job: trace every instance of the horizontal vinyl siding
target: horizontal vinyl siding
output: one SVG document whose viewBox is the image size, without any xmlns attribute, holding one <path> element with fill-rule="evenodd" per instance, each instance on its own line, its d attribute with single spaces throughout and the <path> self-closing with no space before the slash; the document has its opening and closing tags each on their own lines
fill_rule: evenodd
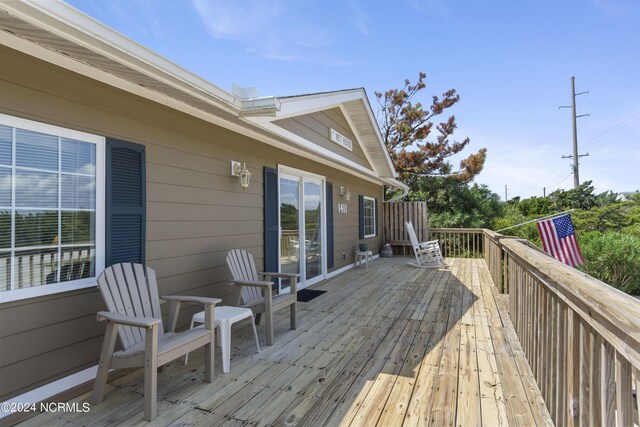
<svg viewBox="0 0 640 427">
<path fill-rule="evenodd" d="M 0 401 L 9 396 L 20 394 L 36 387 L 94 364 L 95 355 L 99 353 L 105 326 L 96 322 L 96 312 L 106 308 L 96 289 L 92 289 L 83 290 L 8 304 L 3 304 L 0 308 Z"/>
<path fill-rule="evenodd" d="M 303 116 L 273 121 L 275 124 L 293 133 L 317 144 L 322 147 L 350 160 L 366 168 L 371 170 L 371 166 L 344 116 L 339 108 L 311 113 Z M 329 128 L 332 128 L 348 138 L 353 142 L 353 152 L 347 149 L 329 139 Z"/>
<path fill-rule="evenodd" d="M 355 251 L 359 243 L 367 243 L 374 254 L 379 253 L 382 241 L 380 232 L 377 237 L 359 240 L 359 228 L 358 195 L 362 194 L 366 196 L 376 198 L 382 201 L 382 186 L 367 183 L 348 176 L 345 181 L 334 180 L 334 257 L 335 263 L 333 271 L 349 264 L 353 264 L 355 260 Z M 351 194 L 350 201 L 346 202 L 339 194 L 339 189 L 341 185 L 347 186 Z M 347 203 L 348 207 L 348 211 L 346 214 L 337 212 L 337 203 Z M 346 259 L 341 261 L 341 255 L 344 251 L 346 255 Z M 380 218 L 377 218 L 379 228 L 382 223 Z"/>
<path fill-rule="evenodd" d="M 352 195 L 347 216 L 335 214 L 335 269 L 353 261 L 353 250 L 357 242 L 357 194 L 361 192 L 380 199 L 381 186 L 360 181 L 349 175 L 193 118 L 154 103 L 146 101 L 0 47 L 0 92 L 2 96 L 0 112 L 104 136 L 108 136 L 145 145 L 147 164 L 147 224 L 146 263 L 157 272 L 159 293 L 220 297 L 226 305 L 235 303 L 234 289 L 227 285 L 229 274 L 225 261 L 226 253 L 232 248 L 244 248 L 254 254 L 258 269 L 263 267 L 262 168 L 282 164 L 325 176 L 334 184 L 334 205 L 340 201 L 339 185 L 348 185 Z M 4 304 L 0 308 L 0 401 L 97 364 L 105 326 L 96 322 L 95 313 L 105 307 L 97 290 L 87 290 Z M 241 191 L 238 178 L 230 176 L 230 160 L 245 161 L 252 174 L 250 187 Z M 178 325 L 185 328 L 197 306 L 183 310 Z M 346 261 L 338 260 L 343 250 L 349 255 Z"/>
</svg>

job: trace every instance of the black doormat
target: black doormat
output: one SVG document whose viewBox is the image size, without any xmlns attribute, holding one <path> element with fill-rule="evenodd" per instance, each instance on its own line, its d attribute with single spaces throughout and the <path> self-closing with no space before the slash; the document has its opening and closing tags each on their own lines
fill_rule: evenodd
<svg viewBox="0 0 640 427">
<path fill-rule="evenodd" d="M 327 292 L 327 291 L 318 290 L 304 289 L 297 292 L 297 301 L 304 302 L 308 302 L 321 295 Z"/>
</svg>

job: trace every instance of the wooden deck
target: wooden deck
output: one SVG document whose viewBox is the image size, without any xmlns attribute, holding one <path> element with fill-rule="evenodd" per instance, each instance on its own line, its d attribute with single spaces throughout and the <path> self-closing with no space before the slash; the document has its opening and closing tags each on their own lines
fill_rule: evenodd
<svg viewBox="0 0 640 427">
<path fill-rule="evenodd" d="M 498 294 L 483 259 L 447 259 L 447 267 L 439 270 L 419 269 L 407 265 L 408 258 L 376 259 L 368 269 L 353 269 L 313 287 L 329 291 L 309 303 L 299 303 L 298 330 L 288 330 L 288 309 L 276 316 L 275 346 L 264 346 L 264 325 L 259 325 L 262 353 L 256 355 L 250 327 L 238 327 L 232 338 L 233 349 L 230 374 L 222 374 L 218 349 L 214 383 L 202 383 L 202 350 L 192 353 L 188 366 L 173 361 L 158 377 L 158 418 L 150 425 L 285 425 L 328 426 L 457 425 L 462 426 L 537 425 L 552 424 L 505 309 L 506 300 Z M 47 413 L 28 420 L 22 425 L 143 425 L 142 369 L 111 382 L 104 402 L 85 413 Z M 72 401 L 81 404 L 90 398 L 87 393 Z"/>
</svg>

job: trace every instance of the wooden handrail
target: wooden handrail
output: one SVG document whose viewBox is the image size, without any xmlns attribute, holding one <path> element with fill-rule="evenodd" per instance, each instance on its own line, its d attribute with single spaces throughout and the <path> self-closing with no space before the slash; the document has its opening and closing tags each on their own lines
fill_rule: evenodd
<svg viewBox="0 0 640 427">
<path fill-rule="evenodd" d="M 484 229 L 478 228 L 431 228 L 430 227 L 429 232 L 453 233 L 482 233 Z M 489 231 L 491 230 L 486 230 Z"/>
<path fill-rule="evenodd" d="M 522 242 L 511 240 L 506 240 L 501 243 L 509 255 L 515 257 L 528 265 L 531 273 L 551 292 L 557 295 L 583 316 L 586 322 L 604 335 L 610 337 L 613 346 L 640 367 L 640 301 L 629 295 L 574 268 L 570 267 L 526 246 Z"/>
<path fill-rule="evenodd" d="M 503 252 L 506 286 L 509 296 L 509 314 L 545 401 L 557 425 L 634 425 L 634 411 L 633 383 L 635 377 L 636 389 L 640 386 L 640 301 L 604 283 L 559 262 L 519 239 L 496 239 Z"/>
</svg>

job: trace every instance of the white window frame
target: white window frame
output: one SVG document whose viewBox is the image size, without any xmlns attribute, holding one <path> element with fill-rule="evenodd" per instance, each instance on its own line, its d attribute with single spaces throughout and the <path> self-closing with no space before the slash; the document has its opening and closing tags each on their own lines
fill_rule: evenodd
<svg viewBox="0 0 640 427">
<path fill-rule="evenodd" d="M 95 277 L 18 289 L 4 291 L 0 291 L 0 304 L 3 303 L 39 297 L 87 288 L 96 286 L 96 277 L 104 270 L 105 256 L 105 148 L 106 141 L 105 137 L 65 128 L 7 115 L 0 113 L 0 124 L 11 127 L 23 129 L 95 144 L 96 148 L 96 190 L 95 201 L 96 205 L 95 256 Z"/>
<path fill-rule="evenodd" d="M 373 221 L 373 234 L 364 234 L 364 238 L 370 238 L 376 236 L 377 226 L 377 222 L 375 205 L 376 201 L 374 197 L 363 196 L 363 213 L 362 211 L 365 233 L 366 233 L 367 225 L 366 207 L 367 201 L 372 201 Z"/>
</svg>

